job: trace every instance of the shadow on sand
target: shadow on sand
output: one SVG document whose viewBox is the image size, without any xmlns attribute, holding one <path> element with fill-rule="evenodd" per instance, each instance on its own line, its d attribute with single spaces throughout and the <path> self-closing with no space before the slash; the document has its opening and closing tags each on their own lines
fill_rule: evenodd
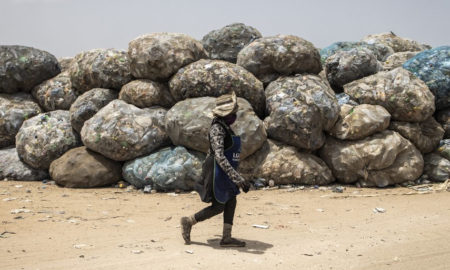
<svg viewBox="0 0 450 270">
<path fill-rule="evenodd" d="M 247 246 L 243 247 L 221 247 L 220 244 L 220 238 L 213 238 L 207 240 L 207 243 L 198 242 L 192 241 L 191 244 L 193 245 L 197 245 L 210 247 L 216 249 L 232 249 L 241 252 L 255 254 L 260 254 L 258 255 L 264 254 L 266 250 L 273 247 L 273 245 L 259 241 L 239 238 L 239 240 L 245 241 Z"/>
</svg>

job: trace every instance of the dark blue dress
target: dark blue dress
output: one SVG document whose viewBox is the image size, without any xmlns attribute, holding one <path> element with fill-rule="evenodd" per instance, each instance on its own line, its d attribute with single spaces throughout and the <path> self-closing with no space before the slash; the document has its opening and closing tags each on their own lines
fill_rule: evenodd
<svg viewBox="0 0 450 270">
<path fill-rule="evenodd" d="M 216 200 L 220 203 L 224 204 L 231 198 L 239 194 L 240 192 L 238 187 L 228 176 L 214 159 L 214 169 L 213 186 L 214 196 Z M 237 169 L 239 165 L 241 149 L 241 141 L 239 136 L 232 135 L 232 145 L 228 148 L 224 150 L 224 154 L 227 159 L 233 168 Z"/>
</svg>

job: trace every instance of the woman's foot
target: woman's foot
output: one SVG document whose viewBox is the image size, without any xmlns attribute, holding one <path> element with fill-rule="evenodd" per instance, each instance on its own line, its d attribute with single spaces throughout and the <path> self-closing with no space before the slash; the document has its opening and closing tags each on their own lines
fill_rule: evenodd
<svg viewBox="0 0 450 270">
<path fill-rule="evenodd" d="M 189 216 L 191 217 L 182 217 L 180 221 L 181 225 L 182 232 L 182 236 L 184 240 L 187 245 L 191 244 L 190 234 L 191 232 L 192 226 L 197 223 L 194 216 Z"/>
<path fill-rule="evenodd" d="M 242 241 L 239 240 L 234 238 L 230 238 L 226 239 L 222 238 L 222 240 L 220 242 L 220 246 L 223 247 L 244 247 L 246 246 L 246 242 Z"/>
<path fill-rule="evenodd" d="M 230 224 L 224 223 L 223 230 L 223 236 L 221 241 L 220 242 L 220 246 L 225 247 L 245 247 L 246 245 L 246 243 L 237 239 L 231 237 L 232 225 Z"/>
</svg>

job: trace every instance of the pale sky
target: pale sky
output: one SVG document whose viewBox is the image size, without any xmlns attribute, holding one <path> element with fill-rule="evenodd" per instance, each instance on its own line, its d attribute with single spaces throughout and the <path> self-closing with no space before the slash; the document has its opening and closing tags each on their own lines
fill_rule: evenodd
<svg viewBox="0 0 450 270">
<path fill-rule="evenodd" d="M 241 22 L 256 28 L 265 36 L 280 34 L 294 34 L 311 42 L 320 49 L 336 41 L 356 41 L 369 34 L 391 31 L 402 37 L 407 37 L 433 46 L 450 45 L 450 0 L 375 0 L 371 1 L 359 0 L 311 0 L 307 1 L 279 0 L 265 1 L 247 0 L 167 0 L 163 1 L 151 0 L 89 0 L 0 0 L 0 45 L 16 44 L 30 46 L 45 50 L 58 57 L 73 56 L 81 51 L 97 48 L 114 48 L 127 50 L 129 41 L 143 34 L 157 32 L 177 32 L 187 34 L 199 40 L 208 32 L 234 22 Z"/>
</svg>

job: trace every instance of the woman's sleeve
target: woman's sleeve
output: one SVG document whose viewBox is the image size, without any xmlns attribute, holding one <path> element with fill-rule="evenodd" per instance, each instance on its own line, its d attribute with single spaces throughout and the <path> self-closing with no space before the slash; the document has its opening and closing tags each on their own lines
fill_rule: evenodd
<svg viewBox="0 0 450 270">
<path fill-rule="evenodd" d="M 222 169 L 235 184 L 244 180 L 240 174 L 235 170 L 226 158 L 224 154 L 224 139 L 226 135 L 225 129 L 219 124 L 213 124 L 210 129 L 210 143 L 212 148 L 214 152 L 215 159 L 216 161 Z"/>
</svg>

